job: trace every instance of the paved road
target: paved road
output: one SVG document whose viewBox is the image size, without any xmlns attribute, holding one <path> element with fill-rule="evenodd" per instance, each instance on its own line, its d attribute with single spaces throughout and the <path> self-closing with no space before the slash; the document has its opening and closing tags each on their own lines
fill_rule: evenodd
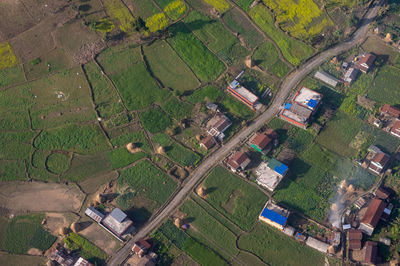
<svg viewBox="0 0 400 266">
<path fill-rule="evenodd" d="M 173 213 L 180 204 L 185 200 L 187 196 L 209 171 L 212 167 L 227 156 L 231 150 L 237 146 L 242 140 L 246 139 L 249 135 L 267 122 L 276 115 L 280 108 L 283 104 L 293 88 L 308 74 L 315 68 L 319 66 L 329 58 L 337 55 L 349 49 L 364 39 L 368 31 L 369 25 L 377 13 L 384 0 L 380 0 L 376 6 L 370 9 L 361 23 L 359 29 L 355 32 L 350 40 L 335 46 L 315 56 L 309 60 L 299 68 L 286 77 L 281 86 L 280 90 L 269 109 L 253 121 L 251 125 L 241 131 L 236 135 L 232 139 L 204 161 L 189 177 L 188 181 L 164 208 L 150 221 L 122 248 L 110 258 L 107 265 L 114 266 L 121 264 L 129 254 L 130 249 L 137 240 L 146 236 L 150 233 L 166 218 Z"/>
</svg>

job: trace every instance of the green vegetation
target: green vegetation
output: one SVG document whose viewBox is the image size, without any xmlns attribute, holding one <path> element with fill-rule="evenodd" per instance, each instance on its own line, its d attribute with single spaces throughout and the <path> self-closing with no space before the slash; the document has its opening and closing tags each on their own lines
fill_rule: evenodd
<svg viewBox="0 0 400 266">
<path fill-rule="evenodd" d="M 26 179 L 25 166 L 25 165 L 24 161 L 18 160 L 0 160 L 0 181 L 7 181 L 22 180 Z"/>
<path fill-rule="evenodd" d="M 108 48 L 98 55 L 96 59 L 102 67 L 107 74 L 111 75 L 116 74 L 123 71 L 127 69 L 131 66 L 141 61 L 140 47 L 124 47 L 118 46 L 116 47 Z"/>
<path fill-rule="evenodd" d="M 216 102 L 220 99 L 225 95 L 222 91 L 215 87 L 210 85 L 208 85 L 194 91 L 191 95 L 187 97 L 187 100 L 193 104 L 199 103 L 200 102 Z"/>
<path fill-rule="evenodd" d="M 400 93 L 398 90 L 398 84 L 400 84 L 400 69 L 386 65 L 380 68 L 376 76 L 371 85 L 370 89 L 368 89 L 368 97 L 375 101 L 382 103 L 394 105 L 398 104 L 400 101 Z"/>
<path fill-rule="evenodd" d="M 132 167 L 122 171 L 120 176 L 118 180 L 118 183 L 121 187 L 124 183 L 128 185 L 137 192 L 137 195 L 145 198 L 150 201 L 154 202 L 154 209 L 161 205 L 165 202 L 175 189 L 177 185 L 173 180 L 173 179 L 160 170 L 147 160 L 145 160 Z"/>
<path fill-rule="evenodd" d="M 267 41 L 262 44 L 262 45 L 258 47 L 254 54 L 252 59 L 255 61 L 255 64 L 260 66 L 270 72 L 278 76 L 279 77 L 283 77 L 290 71 L 290 67 L 283 62 L 279 57 L 278 53 L 272 43 L 268 41 Z"/>
<path fill-rule="evenodd" d="M 133 3 L 133 8 L 132 12 L 134 13 L 136 17 L 140 17 L 143 19 L 147 19 L 147 18 L 152 16 L 155 14 L 160 12 L 160 10 L 154 5 L 152 1 L 134 0 L 130 0 L 128 1 Z"/>
<path fill-rule="evenodd" d="M 24 82 L 25 80 L 22 69 L 19 65 L 13 67 L 2 69 L 0 69 L 0 88 L 6 87 L 12 85 L 16 83 Z"/>
<path fill-rule="evenodd" d="M 146 19 L 146 26 L 149 30 L 151 32 L 155 32 L 160 31 L 164 29 L 168 26 L 168 20 L 165 14 L 163 13 L 158 13 Z"/>
<path fill-rule="evenodd" d="M 229 3 L 225 0 L 204 0 L 205 2 L 215 8 L 218 12 L 223 13 L 227 11 L 230 7 Z"/>
<path fill-rule="evenodd" d="M 27 252 L 30 248 L 36 248 L 43 251 L 47 250 L 54 242 L 57 239 L 44 230 L 41 225 L 41 222 L 44 217 L 40 214 L 31 214 L 33 215 L 18 216 L 13 219 L 8 225 L 5 233 L 5 237 L 2 247 L 7 251 L 14 254 L 23 254 Z"/>
<path fill-rule="evenodd" d="M 312 55 L 314 51 L 311 47 L 301 42 L 291 38 L 284 33 L 279 30 L 275 28 L 273 18 L 271 12 L 264 6 L 259 4 L 250 10 L 249 14 L 252 18 L 265 33 L 277 44 L 281 51 L 283 55 L 290 63 L 294 65 L 298 65 L 304 60 Z"/>
<path fill-rule="evenodd" d="M 172 97 L 162 105 L 162 107 L 169 115 L 177 120 L 181 120 L 181 119 L 190 117 L 193 107 L 192 105 L 179 101 L 176 97 Z"/>
<path fill-rule="evenodd" d="M 121 1 L 117 0 L 107 0 L 105 1 L 105 5 L 107 12 L 107 13 L 111 18 L 116 20 L 119 21 L 119 28 L 123 31 L 127 33 L 132 32 L 132 29 L 134 21 L 135 21 L 133 17 L 130 13 L 129 11 Z"/>
<path fill-rule="evenodd" d="M 197 86 L 198 82 L 195 76 L 188 66 L 184 63 L 170 46 L 164 41 L 158 41 L 149 46 L 144 46 L 143 48 L 147 61 L 152 72 L 162 83 L 166 87 L 172 88 L 181 92 L 182 92 L 191 90 Z M 172 64 L 174 67 L 170 68 Z"/>
<path fill-rule="evenodd" d="M 248 12 L 250 9 L 251 4 L 255 1 L 251 0 L 234 0 L 235 3 L 245 11 Z"/>
<path fill-rule="evenodd" d="M 71 166 L 62 176 L 62 180 L 68 180 L 78 182 L 90 177 L 92 177 L 98 174 L 110 171 L 111 167 L 111 164 L 105 153 L 97 153 L 99 154 L 85 155 L 80 155 L 74 154 L 72 159 Z"/>
<path fill-rule="evenodd" d="M 112 145 L 118 147 L 124 147 L 129 143 L 133 142 L 138 147 L 144 151 L 149 153 L 151 150 L 151 148 L 143 131 L 129 132 L 131 131 L 128 132 L 120 135 L 116 137 L 113 137 L 111 140 Z"/>
<path fill-rule="evenodd" d="M 30 143 L 35 134 L 36 133 L 28 131 L 12 132 L 0 132 L 0 144 L 2 148 L 0 151 L 0 159 L 6 159 L 10 160 L 15 159 L 24 159 L 28 158 L 31 153 L 32 149 Z"/>
<path fill-rule="evenodd" d="M 194 72 L 201 81 L 210 81 L 215 79 L 223 72 L 225 68 L 222 62 L 205 47 L 182 22 L 178 22 L 169 29 L 173 37 L 168 39 L 168 41 L 177 53 L 181 56 Z"/>
<path fill-rule="evenodd" d="M 216 167 L 205 180 L 203 184 L 209 191 L 206 200 L 215 208 L 244 230 L 250 230 L 262 209 L 265 203 L 268 199 L 267 196 L 256 187 L 242 180 L 225 169 L 221 167 Z"/>
<path fill-rule="evenodd" d="M 46 161 L 46 165 L 49 171 L 56 174 L 60 174 L 67 170 L 69 167 L 70 159 L 68 154 L 60 153 L 53 153 L 48 156 Z"/>
<path fill-rule="evenodd" d="M 93 263 L 95 263 L 106 259 L 107 255 L 100 249 L 89 241 L 83 237 L 73 232 L 72 232 L 70 233 L 69 233 L 68 237 L 64 238 L 64 242 L 67 246 L 69 248 L 74 251 L 79 251 L 81 257 L 88 260 Z"/>
<path fill-rule="evenodd" d="M 245 234 L 239 238 L 238 245 L 240 248 L 248 251 L 256 255 L 270 265 L 320 265 L 324 264 L 324 256 L 319 252 L 299 243 L 283 234 L 270 226 L 260 222 L 255 227 L 253 231 L 249 234 Z"/>
<path fill-rule="evenodd" d="M 245 105 L 241 102 L 230 95 L 227 95 L 222 102 L 223 107 L 233 114 L 244 120 L 247 120 L 253 117 L 254 113 L 249 107 Z"/>
<path fill-rule="evenodd" d="M 108 152 L 107 155 L 111 162 L 111 165 L 112 169 L 118 169 L 124 167 L 133 163 L 147 156 L 144 152 L 139 152 L 132 154 L 125 148 L 117 148 L 119 149 L 115 149 Z"/>
<path fill-rule="evenodd" d="M 152 108 L 150 108 L 143 112 L 139 115 L 142 122 L 144 128 L 148 131 L 152 133 L 155 133 L 162 132 L 168 127 L 171 125 L 171 120 L 168 115 L 165 114 L 160 108 L 156 107 Z"/>
<path fill-rule="evenodd" d="M 105 34 L 112 31 L 115 27 L 115 26 L 113 23 L 113 22 L 106 18 L 103 18 L 98 21 L 92 23 L 91 26 L 93 29 L 102 33 Z"/>
<path fill-rule="evenodd" d="M 185 3 L 181 0 L 176 0 L 171 2 L 166 6 L 165 6 L 164 10 L 168 17 L 174 20 L 176 20 L 180 18 L 186 11 L 187 8 Z"/>
</svg>

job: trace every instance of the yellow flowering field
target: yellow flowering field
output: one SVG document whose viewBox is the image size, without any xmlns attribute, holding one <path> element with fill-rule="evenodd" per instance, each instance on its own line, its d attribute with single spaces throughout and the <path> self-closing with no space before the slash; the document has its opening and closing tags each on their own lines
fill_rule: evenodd
<svg viewBox="0 0 400 266">
<path fill-rule="evenodd" d="M 17 64 L 17 59 L 11 47 L 8 42 L 2 42 L 4 43 L 0 43 L 0 69 L 3 69 L 8 68 L 14 66 Z"/>
</svg>

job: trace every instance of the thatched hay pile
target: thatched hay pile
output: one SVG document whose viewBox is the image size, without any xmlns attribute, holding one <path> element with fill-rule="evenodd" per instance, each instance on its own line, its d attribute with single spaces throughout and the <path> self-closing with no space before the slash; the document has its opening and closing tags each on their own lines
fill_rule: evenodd
<svg viewBox="0 0 400 266">
<path fill-rule="evenodd" d="M 183 222 L 180 218 L 176 218 L 174 221 L 174 223 L 177 228 L 181 228 L 183 224 Z"/>
<path fill-rule="evenodd" d="M 77 233 L 81 230 L 81 225 L 80 227 L 79 223 L 73 222 L 70 227 L 70 230 L 71 228 L 72 232 Z"/>
<path fill-rule="evenodd" d="M 198 187 L 196 193 L 199 195 L 197 196 L 204 197 L 205 197 L 207 193 L 206 192 L 205 186 L 204 188 L 202 185 Z"/>
<path fill-rule="evenodd" d="M 63 236 L 68 234 L 69 230 L 67 227 L 60 227 L 59 232 L 60 235 Z"/>
<path fill-rule="evenodd" d="M 187 172 L 184 168 L 178 167 L 177 171 L 176 172 L 180 179 L 182 179 L 186 177 L 187 177 Z"/>
<path fill-rule="evenodd" d="M 132 154 L 140 152 L 141 150 L 135 143 L 131 142 L 132 143 L 128 143 L 126 146 L 127 150 Z"/>
<path fill-rule="evenodd" d="M 249 68 L 253 68 L 255 66 L 254 63 L 254 62 L 251 57 L 247 57 L 245 61 L 245 65 Z"/>
<path fill-rule="evenodd" d="M 156 151 L 158 154 L 164 155 L 165 153 L 165 148 L 163 146 L 159 146 Z"/>
</svg>

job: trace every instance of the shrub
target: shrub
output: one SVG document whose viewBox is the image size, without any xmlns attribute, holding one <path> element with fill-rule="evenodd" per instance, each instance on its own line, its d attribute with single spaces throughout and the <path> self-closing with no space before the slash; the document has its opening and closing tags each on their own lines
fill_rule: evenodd
<svg viewBox="0 0 400 266">
<path fill-rule="evenodd" d="M 168 26 L 168 20 L 165 15 L 164 13 L 160 13 L 156 14 L 146 20 L 146 26 L 149 30 L 151 32 L 156 32 L 162 30 Z"/>
</svg>

